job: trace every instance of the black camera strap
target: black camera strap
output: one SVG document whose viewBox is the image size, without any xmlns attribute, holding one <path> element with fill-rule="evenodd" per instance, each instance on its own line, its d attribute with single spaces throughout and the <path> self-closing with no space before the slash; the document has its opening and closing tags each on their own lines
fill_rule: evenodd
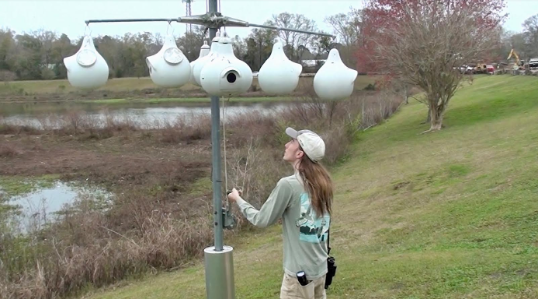
<svg viewBox="0 0 538 300">
<path fill-rule="evenodd" d="M 331 222 L 330 220 L 328 233 L 327 244 L 327 251 L 328 249 L 327 255 L 329 256 L 331 250 L 330 245 L 330 228 Z"/>
<path fill-rule="evenodd" d="M 336 267 L 337 269 L 335 258 L 329 255 L 331 250 L 330 245 L 330 222 L 329 225 L 329 229 L 327 232 L 327 273 L 325 279 L 325 284 L 324 286 L 327 290 L 332 283 L 333 277 L 335 276 L 336 272 Z"/>
</svg>

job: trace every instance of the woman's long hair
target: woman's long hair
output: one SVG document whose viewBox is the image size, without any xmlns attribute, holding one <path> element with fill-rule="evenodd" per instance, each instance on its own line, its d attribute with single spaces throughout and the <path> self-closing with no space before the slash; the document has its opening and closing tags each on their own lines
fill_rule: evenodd
<svg viewBox="0 0 538 300">
<path fill-rule="evenodd" d="M 325 167 L 318 162 L 316 163 L 309 159 L 305 153 L 302 158 L 298 167 L 299 173 L 304 183 L 305 188 L 308 193 L 309 194 L 312 206 L 319 217 L 323 216 L 326 212 L 331 214 L 331 210 L 333 195 L 333 185 L 329 174 Z"/>
</svg>

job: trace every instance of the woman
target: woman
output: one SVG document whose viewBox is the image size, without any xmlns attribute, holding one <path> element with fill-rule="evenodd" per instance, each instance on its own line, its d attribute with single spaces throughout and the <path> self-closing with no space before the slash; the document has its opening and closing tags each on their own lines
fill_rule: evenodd
<svg viewBox="0 0 538 300">
<path fill-rule="evenodd" d="M 280 298 L 326 298 L 324 285 L 327 271 L 327 241 L 331 218 L 331 207 L 333 195 L 333 186 L 329 173 L 319 162 L 325 155 L 325 143 L 319 135 L 309 130 L 298 131 L 287 127 L 286 132 L 292 139 L 286 144 L 283 159 L 291 164 L 294 169 L 294 174 L 287 177 L 281 178 L 262 207 L 259 211 L 241 197 L 235 188 L 227 197 L 231 202 L 236 202 L 244 216 L 255 226 L 265 227 L 275 223 L 280 217 L 283 221 L 284 273 Z"/>
</svg>

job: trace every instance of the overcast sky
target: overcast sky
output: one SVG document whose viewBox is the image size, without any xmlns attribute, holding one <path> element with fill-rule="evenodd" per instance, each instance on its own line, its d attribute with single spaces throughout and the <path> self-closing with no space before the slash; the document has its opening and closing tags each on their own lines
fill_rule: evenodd
<svg viewBox="0 0 538 300">
<path fill-rule="evenodd" d="M 81 0 L 0 0 L 0 28 L 9 28 L 19 33 L 30 32 L 40 29 L 55 31 L 59 34 L 66 33 L 71 39 L 83 36 L 86 26 L 84 21 L 88 19 L 129 18 L 174 18 L 185 15 L 185 4 L 180 0 L 95 0 L 91 1 Z M 363 0 L 221 0 L 221 11 L 224 15 L 255 23 L 261 23 L 282 12 L 299 13 L 315 21 L 318 29 L 332 32 L 331 27 L 323 20 L 328 16 L 343 12 L 348 12 L 350 7 L 358 8 L 362 6 Z M 118 23 L 90 24 L 92 36 L 104 35 L 121 36 L 126 33 L 147 32 L 166 34 L 168 25 L 165 21 L 155 23 Z M 507 0 L 506 12 L 510 14 L 505 24 L 506 29 L 518 32 L 522 30 L 521 25 L 526 18 L 538 13 L 538 0 Z M 192 14 L 203 14 L 206 10 L 206 0 L 193 0 L 192 7 Z M 230 36 L 238 35 L 244 37 L 249 33 L 250 29 L 244 28 L 228 28 L 227 31 Z M 173 23 L 174 34 L 178 37 L 185 32 L 185 25 Z"/>
</svg>

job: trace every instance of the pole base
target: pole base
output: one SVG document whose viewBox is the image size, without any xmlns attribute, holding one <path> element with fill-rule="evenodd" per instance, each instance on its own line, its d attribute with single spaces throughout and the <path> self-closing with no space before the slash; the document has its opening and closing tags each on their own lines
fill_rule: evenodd
<svg viewBox="0 0 538 300">
<path fill-rule="evenodd" d="M 223 246 L 223 251 L 215 251 L 215 246 L 204 248 L 205 265 L 206 285 L 207 299 L 234 299 L 235 297 L 234 275 L 233 258 L 233 248 L 229 246 Z"/>
</svg>

